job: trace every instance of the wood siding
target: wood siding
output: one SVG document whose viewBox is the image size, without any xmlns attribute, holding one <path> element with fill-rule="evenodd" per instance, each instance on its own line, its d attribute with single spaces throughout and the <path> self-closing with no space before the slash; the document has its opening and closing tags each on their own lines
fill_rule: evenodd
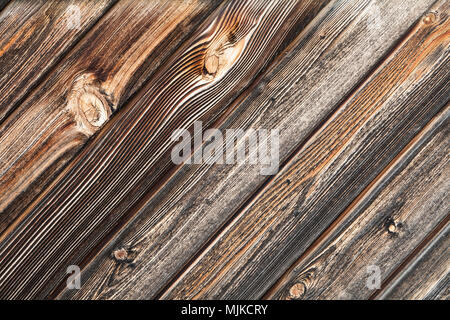
<svg viewBox="0 0 450 320">
<path fill-rule="evenodd" d="M 444 0 L 304 0 L 248 0 L 236 1 L 168 0 L 41 1 L 0 1 L 0 299 L 448 299 L 450 259 L 448 249 L 449 191 L 450 4 Z M 262 175 L 260 166 L 251 164 L 248 145 L 245 162 L 217 164 L 175 164 L 170 157 L 176 143 L 171 136 L 178 128 L 193 132 L 195 121 L 201 121 L 204 129 L 279 130 L 278 171 Z M 82 269 L 80 290 L 66 288 L 67 266 L 76 265 Z M 371 266 L 380 271 L 380 287 L 372 288 L 366 284 Z M 231 147 L 235 152 L 246 143 L 248 136 L 237 136 Z M 210 140 L 194 146 L 194 154 L 207 150 Z"/>
</svg>

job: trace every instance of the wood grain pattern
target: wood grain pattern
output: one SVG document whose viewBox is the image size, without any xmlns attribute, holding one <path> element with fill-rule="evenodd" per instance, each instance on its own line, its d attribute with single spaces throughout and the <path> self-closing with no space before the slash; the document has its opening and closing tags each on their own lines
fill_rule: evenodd
<svg viewBox="0 0 450 320">
<path fill-rule="evenodd" d="M 438 115 L 394 160 L 381 175 L 350 207 L 320 240 L 320 245 L 313 246 L 309 253 L 294 264 L 276 287 L 265 297 L 269 299 L 369 299 L 374 292 L 374 288 L 367 287 L 366 283 L 372 274 L 366 270 L 371 266 L 379 267 L 381 280 L 383 283 L 408 256 L 427 236 L 429 231 L 448 219 L 448 209 L 445 204 L 449 202 L 449 184 L 446 177 L 450 169 L 449 153 L 450 149 L 450 107 Z M 416 293 L 432 282 L 424 271 L 441 276 L 447 273 L 448 261 L 448 254 L 430 268 L 421 269 L 421 280 L 414 283 L 410 282 L 410 290 Z M 406 294 L 397 296 L 407 298 Z"/>
<path fill-rule="evenodd" d="M 299 2 L 283 1 L 235 1 L 227 2 L 210 15 L 202 26 L 166 63 L 140 93 L 131 100 L 129 105 L 104 126 L 103 134 L 98 135 L 81 153 L 47 192 L 41 195 L 36 204 L 25 212 L 23 219 L 13 226 L 12 231 L 0 244 L 0 249 L 3 260 L 0 266 L 0 277 L 1 297 L 10 298 L 48 297 L 65 278 L 67 266 L 73 264 L 82 265 L 84 260 L 123 219 L 127 219 L 131 209 L 159 178 L 162 167 L 157 167 L 157 162 L 166 152 L 170 152 L 173 143 L 167 143 L 174 128 L 191 126 L 193 120 L 222 107 L 224 102 L 230 100 L 246 87 L 254 76 L 266 65 L 283 45 L 285 39 L 289 40 L 291 28 L 296 27 L 305 7 Z M 218 70 L 205 72 L 205 58 L 215 54 L 219 58 Z"/>
<path fill-rule="evenodd" d="M 99 130 L 109 119 L 143 84 L 193 31 L 210 12 L 218 6 L 217 1 L 187 0 L 183 1 L 147 0 L 125 0 L 115 5 L 58 66 L 45 82 L 30 95 L 14 114 L 10 116 L 0 129 L 0 189 L 2 193 L 0 200 L 0 233 L 4 231 L 25 209 L 31 202 L 56 176 L 60 171 L 79 151 L 93 134 Z"/>
<path fill-rule="evenodd" d="M 0 1 L 0 140 L 0 299 L 256 299 L 448 299 L 450 279 L 448 246 L 450 173 L 450 3 L 446 0 L 122 0 Z M 241 130 L 232 142 L 225 138 L 227 157 L 230 144 L 236 153 L 244 145 L 246 161 L 176 165 L 172 159 L 174 129 L 186 128 L 192 133 L 194 120 L 202 120 L 204 130 L 217 127 L 228 139 L 229 129 Z M 262 152 L 249 145 L 248 130 L 278 129 L 279 169 L 273 176 L 265 176 L 261 163 L 254 165 L 249 158 L 260 158 Z M 81 290 L 70 290 L 65 282 L 71 265 L 81 266 Z M 194 154 L 207 152 L 211 141 L 205 138 L 199 143 L 193 138 Z M 374 267 L 380 271 L 379 288 L 367 286 L 374 278 Z M 274 149 L 273 141 L 259 135 L 256 142 Z"/>
<path fill-rule="evenodd" d="M 381 3 L 332 1 L 296 40 L 294 44 L 285 50 L 286 55 L 279 61 L 233 104 L 231 111 L 225 114 L 221 128 L 280 128 L 280 156 L 283 162 L 288 156 L 336 106 L 406 30 L 432 3 L 419 3 L 412 1 L 407 4 L 408 10 L 403 10 L 404 3 L 399 2 Z M 73 296 L 77 298 L 153 297 L 191 258 L 214 233 L 264 181 L 265 177 L 260 175 L 258 168 L 244 164 L 237 166 L 195 166 L 182 168 L 142 209 L 135 220 L 96 258 L 83 275 L 85 282 L 82 289 Z M 116 261 L 113 253 L 121 249 L 128 252 L 128 261 Z M 389 15 L 402 10 L 404 14 L 398 20 Z M 378 28 L 371 27 L 374 22 L 373 12 L 384 13 L 376 16 Z M 66 291 L 61 297 L 70 297 L 74 292 Z M 382 28 L 389 24 L 390 28 Z"/>
<path fill-rule="evenodd" d="M 395 52 L 374 74 L 313 137 L 295 156 L 277 177 L 271 182 L 238 215 L 162 296 L 169 299 L 190 298 L 259 298 L 278 278 L 337 217 L 441 108 L 449 101 L 449 27 L 447 3 L 441 1 L 435 11 L 424 18 Z M 366 157 L 366 150 L 371 150 L 371 157 Z"/>
<path fill-rule="evenodd" d="M 377 299 L 414 300 L 434 299 L 445 300 L 449 300 L 450 280 L 450 254 L 449 256 L 450 239 L 449 235 L 450 227 L 447 216 L 447 224 L 440 233 L 437 234 L 431 243 L 422 250 L 412 262 L 408 264 L 400 274 L 377 297 Z M 448 197 L 448 193 L 444 196 Z M 446 173 L 448 175 L 448 169 Z"/>
<path fill-rule="evenodd" d="M 75 3 L 71 1 L 25 1 L 15 0 L 2 10 L 7 1 L 0 1 L 0 33 L 1 37 L 0 44 L 0 124 L 14 110 L 31 88 L 38 84 L 43 77 L 106 11 L 116 0 L 86 1 L 79 1 Z"/>
</svg>

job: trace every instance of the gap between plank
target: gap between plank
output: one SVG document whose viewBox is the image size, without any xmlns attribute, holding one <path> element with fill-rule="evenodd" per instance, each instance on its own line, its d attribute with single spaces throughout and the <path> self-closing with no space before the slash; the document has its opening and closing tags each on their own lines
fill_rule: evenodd
<svg viewBox="0 0 450 320">
<path fill-rule="evenodd" d="M 10 0 L 6 0 L 2 1 L 0 0 L 0 13 L 10 2 Z"/>
</svg>

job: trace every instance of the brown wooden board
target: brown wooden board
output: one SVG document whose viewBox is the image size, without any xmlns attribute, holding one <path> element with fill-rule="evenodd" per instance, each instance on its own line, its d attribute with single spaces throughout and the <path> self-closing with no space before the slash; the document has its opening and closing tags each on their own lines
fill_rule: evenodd
<svg viewBox="0 0 450 320">
<path fill-rule="evenodd" d="M 85 0 L 75 1 L 31 1 L 13 0 L 2 10 L 8 1 L 0 1 L 0 124 L 4 121 L 6 116 L 10 114 L 30 91 L 58 62 L 84 35 L 96 22 L 117 0 L 110 0 L 91 1 Z"/>
<path fill-rule="evenodd" d="M 450 5 L 447 0 L 198 0 L 0 1 L 0 203 L 0 299 L 355 299 L 449 299 L 448 229 L 449 225 Z M 172 157 L 180 144 L 172 135 L 179 129 L 188 129 L 188 141 L 194 145 L 182 154 L 193 156 L 195 164 L 178 162 Z M 81 267 L 81 288 L 72 289 L 66 279 Z M 272 154 L 272 170 L 260 162 L 264 144 Z M 210 147 L 222 148 L 224 157 L 213 160 Z M 204 137 L 191 134 L 201 120 Z M 278 138 L 263 136 L 261 130 L 280 133 Z M 235 160 L 244 146 L 244 161 Z M 213 143 L 211 137 L 219 132 L 221 138 Z M 229 128 L 239 130 L 232 140 Z"/>
<path fill-rule="evenodd" d="M 440 114 L 402 151 L 376 180 L 359 197 L 331 228 L 320 238 L 320 245 L 316 244 L 310 248 L 308 254 L 295 263 L 265 298 L 272 299 L 368 299 L 381 287 L 404 261 L 428 235 L 429 232 L 448 220 L 448 211 L 444 203 L 449 202 L 449 190 L 450 186 L 446 180 L 450 167 L 449 155 L 450 147 L 450 108 Z M 409 283 L 411 292 L 418 293 L 433 281 L 422 271 L 420 281 Z M 448 255 L 444 255 L 433 268 L 427 268 L 428 272 L 436 271 L 435 276 L 445 274 L 448 267 Z M 399 296 L 407 298 L 406 293 Z"/>
<path fill-rule="evenodd" d="M 143 84 L 193 31 L 210 12 L 218 6 L 217 1 L 186 0 L 177 2 L 161 0 L 126 0 L 117 3 L 55 69 L 49 76 L 0 127 L 0 188 L 2 195 L 0 199 L 0 235 L 24 211 L 31 202 L 57 175 L 61 170 L 80 150 L 94 133 L 98 131 L 127 100 L 141 88 Z M 28 0 L 22 3 L 33 3 Z"/>
<path fill-rule="evenodd" d="M 450 288 L 450 254 L 449 256 L 450 239 L 449 234 L 450 228 L 447 217 L 445 226 L 440 233 L 436 234 L 432 241 L 423 248 L 408 265 L 404 267 L 394 280 L 390 283 L 377 295 L 376 299 L 413 300 L 433 299 L 446 300 L 450 298 L 449 292 Z M 435 202 L 439 203 L 448 199 L 448 194 L 444 194 L 442 198 Z M 432 196 L 435 198 L 437 194 L 442 194 L 441 189 Z M 442 174 L 448 176 L 449 169 Z M 448 178 L 445 182 L 448 189 Z M 429 216 L 435 213 L 428 211 Z M 434 160 L 431 157 L 430 162 Z M 448 141 L 448 135 L 446 140 Z"/>
<path fill-rule="evenodd" d="M 173 130 L 179 127 L 188 127 L 194 119 L 223 108 L 223 104 L 239 94 L 285 45 L 305 16 L 305 10 L 317 8 L 318 1 L 300 2 L 282 1 L 238 1 L 226 2 L 210 15 L 202 25 L 165 64 L 145 87 L 114 117 L 103 127 L 101 131 L 51 186 L 48 192 L 44 192 L 38 199 L 9 230 L 0 245 L 0 249 L 3 260 L 0 266 L 0 277 L 1 297 L 14 298 L 49 297 L 57 286 L 63 283 L 68 265 L 82 265 L 92 251 L 132 214 L 131 209 L 159 178 L 163 167 L 156 162 L 174 145 L 169 139 Z M 219 59 L 217 64 L 209 64 L 209 59 Z M 45 252 L 44 257 L 38 252 Z"/>
<path fill-rule="evenodd" d="M 294 262 L 308 247 L 348 206 L 436 114 L 447 104 L 449 96 L 449 39 L 448 3 L 444 1 L 429 14 L 424 17 L 394 52 L 290 161 L 286 167 L 265 187 L 209 245 L 161 297 L 170 299 L 189 298 L 259 298 Z"/>
<path fill-rule="evenodd" d="M 280 60 L 232 105 L 231 111 L 225 113 L 222 128 L 236 127 L 246 129 L 250 127 L 280 128 L 280 156 L 283 161 L 327 116 L 399 38 L 429 7 L 432 3 L 409 2 L 407 6 L 409 10 L 404 10 L 404 3 L 394 1 L 380 6 L 365 1 L 356 3 L 333 1 L 317 17 L 286 51 L 286 55 Z M 61 296 L 65 298 L 74 294 L 74 298 L 146 298 L 158 296 L 158 292 L 184 267 L 188 268 L 191 259 L 196 253 L 251 195 L 267 178 L 260 175 L 259 169 L 247 165 L 235 166 L 203 166 L 183 167 L 144 207 L 133 223 L 108 245 L 83 274 L 84 284 L 80 291 L 67 291 Z M 389 15 L 399 11 L 404 13 L 400 18 L 394 19 Z M 124 253 L 127 259 L 117 260 L 114 253 Z M 378 23 L 378 28 L 371 27 L 374 22 Z"/>
</svg>

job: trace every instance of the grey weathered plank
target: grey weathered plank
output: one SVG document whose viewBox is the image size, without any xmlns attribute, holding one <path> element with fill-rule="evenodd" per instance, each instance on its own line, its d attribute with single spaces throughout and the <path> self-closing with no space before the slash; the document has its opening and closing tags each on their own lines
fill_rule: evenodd
<svg viewBox="0 0 450 320">
<path fill-rule="evenodd" d="M 10 2 L 8 6 L 2 10 L 7 1 L 0 1 L 0 123 L 15 109 L 20 102 L 29 92 L 32 87 L 36 86 L 39 82 L 92 26 L 117 0 L 90 1 L 86 0 L 76 1 L 27 1 L 15 0 Z"/>
<path fill-rule="evenodd" d="M 436 285 L 434 289 L 425 297 L 425 299 L 444 300 L 449 300 L 450 298 L 450 273 L 447 273 L 446 277 L 442 279 L 442 281 L 437 284 Z"/>
<path fill-rule="evenodd" d="M 427 14 L 412 31 L 408 37 L 395 51 L 293 158 L 289 163 L 238 215 L 164 293 L 161 298 L 173 299 L 200 298 L 258 298 L 289 268 L 309 246 L 342 212 L 392 160 L 436 113 L 447 104 L 450 93 L 450 72 L 448 2 L 440 1 L 435 13 Z"/>
<path fill-rule="evenodd" d="M 450 272 L 450 256 L 449 252 L 450 242 L 450 225 L 447 217 L 447 224 L 421 252 L 402 270 L 392 282 L 377 295 L 377 299 L 406 299 L 410 300 L 437 299 L 447 300 L 449 298 L 450 280 L 449 276 Z M 449 200 L 448 193 L 443 196 L 443 200 L 436 200 L 436 195 L 441 194 L 442 190 L 437 190 L 438 192 L 429 198 L 421 198 L 428 203 L 435 199 L 436 203 L 440 203 L 442 207 L 437 210 L 449 210 L 448 206 Z M 448 177 L 450 169 L 449 163 L 447 161 L 447 171 L 443 172 L 444 182 L 449 186 Z M 430 176 L 435 172 L 431 172 L 421 176 L 426 178 L 427 182 L 433 179 Z M 434 153 L 443 152 L 449 152 L 448 144 L 446 149 L 441 146 L 442 150 L 434 150 Z M 422 214 L 426 215 L 435 215 L 436 212 L 429 211 Z M 437 162 L 434 158 L 429 157 L 427 160 L 431 162 Z M 441 138 L 448 143 L 449 136 Z"/>
<path fill-rule="evenodd" d="M 307 254 L 294 264 L 278 284 L 266 297 L 270 299 L 369 299 L 402 263 L 422 242 L 434 228 L 447 219 L 450 187 L 447 177 L 450 167 L 450 107 L 432 121 L 394 160 L 388 167 L 350 207 L 330 229 L 321 237 L 320 242 L 309 249 Z M 439 278 L 448 271 L 448 254 L 423 269 L 413 269 L 420 273 L 421 281 L 408 282 L 410 293 L 418 294 L 434 281 L 427 276 L 432 275 Z M 371 277 L 374 273 L 373 266 L 380 269 L 380 277 L 377 284 Z M 408 298 L 407 294 L 399 294 L 396 298 Z"/>
<path fill-rule="evenodd" d="M 389 3 L 363 1 L 357 2 L 333 1 L 296 40 L 281 59 L 247 91 L 234 104 L 221 128 L 280 128 L 280 154 L 282 161 L 324 120 L 335 107 L 414 22 L 433 2 L 393 1 Z M 66 291 L 62 296 L 79 298 L 154 297 L 189 261 L 202 246 L 234 213 L 267 178 L 260 175 L 259 168 L 245 165 L 235 166 L 204 166 L 184 167 L 138 212 L 137 217 L 94 261 L 83 274 L 84 284 L 79 292 Z M 124 253 L 125 259 L 116 259 L 114 253 Z"/>
<path fill-rule="evenodd" d="M 132 215 L 135 206 L 159 181 L 165 167 L 158 164 L 175 144 L 169 140 L 174 129 L 191 125 L 193 120 L 216 113 L 248 86 L 257 74 L 290 42 L 292 34 L 301 23 L 307 8 L 315 8 L 323 2 L 311 1 L 305 2 L 285 0 L 265 1 L 227 1 L 211 14 L 196 32 L 164 64 L 140 92 L 132 98 L 127 106 L 108 122 L 93 140 L 66 168 L 56 181 L 24 214 L 0 244 L 2 260 L 0 267 L 0 296 L 7 298 L 49 297 L 64 281 L 67 276 L 67 266 L 74 264 L 81 265 L 108 239 L 110 234 Z M 215 57 L 219 63 L 208 63 Z M 175 6 L 178 2 L 164 1 Z"/>
</svg>

